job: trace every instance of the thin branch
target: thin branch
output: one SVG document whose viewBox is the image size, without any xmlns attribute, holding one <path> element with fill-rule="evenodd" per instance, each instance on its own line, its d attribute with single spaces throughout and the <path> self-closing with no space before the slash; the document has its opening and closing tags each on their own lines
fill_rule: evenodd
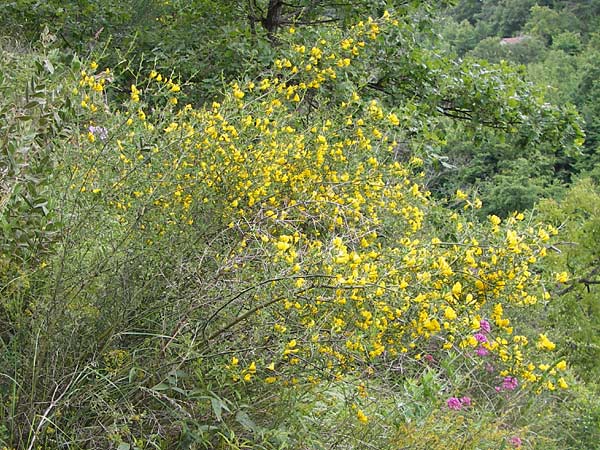
<svg viewBox="0 0 600 450">
<path fill-rule="evenodd" d="M 570 285 L 558 292 L 558 296 L 562 296 L 570 292 L 575 289 L 578 284 L 582 284 L 588 288 L 589 291 L 589 285 L 600 285 L 600 280 L 591 279 L 600 273 L 600 265 L 597 265 L 587 276 L 574 279 L 572 280 Z"/>
<path fill-rule="evenodd" d="M 330 19 L 326 19 L 310 21 L 288 20 L 283 20 L 279 22 L 282 25 L 304 25 L 309 26 L 328 23 L 338 22 L 341 19 L 337 18 L 332 18 Z"/>
</svg>

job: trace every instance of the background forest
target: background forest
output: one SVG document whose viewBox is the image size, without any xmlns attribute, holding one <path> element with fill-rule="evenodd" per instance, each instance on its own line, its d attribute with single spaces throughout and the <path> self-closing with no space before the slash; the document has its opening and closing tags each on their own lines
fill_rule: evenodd
<svg viewBox="0 0 600 450">
<path fill-rule="evenodd" d="M 0 449 L 11 449 L 600 449 L 600 1 L 467 0 L 245 1 L 179 0 L 4 0 L 0 24 Z"/>
</svg>

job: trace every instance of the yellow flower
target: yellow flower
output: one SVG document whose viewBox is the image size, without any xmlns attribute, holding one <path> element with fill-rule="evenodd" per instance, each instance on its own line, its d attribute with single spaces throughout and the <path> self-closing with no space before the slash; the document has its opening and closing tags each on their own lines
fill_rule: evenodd
<svg viewBox="0 0 600 450">
<path fill-rule="evenodd" d="M 290 244 L 286 242 L 278 241 L 276 244 L 277 249 L 282 252 L 287 250 L 290 248 Z"/>
<path fill-rule="evenodd" d="M 175 131 L 179 128 L 179 124 L 175 122 L 172 122 L 169 126 L 164 129 L 165 134 L 166 133 L 170 133 Z"/>
<path fill-rule="evenodd" d="M 244 98 L 245 94 L 245 93 L 238 88 L 236 86 L 233 91 L 233 95 L 236 99 L 240 100 Z"/>
<path fill-rule="evenodd" d="M 490 222 L 495 226 L 499 225 L 501 223 L 501 219 L 495 215 L 492 215 L 488 217 Z"/>
<path fill-rule="evenodd" d="M 456 198 L 459 200 L 466 200 L 468 196 L 467 195 L 466 193 L 459 189 L 459 190 L 456 191 Z"/>
<path fill-rule="evenodd" d="M 536 345 L 538 349 L 542 349 L 550 351 L 554 350 L 556 346 L 553 342 L 549 340 L 547 336 L 544 334 L 539 334 L 539 339 Z"/>
<path fill-rule="evenodd" d="M 321 49 L 317 47 L 313 47 L 310 52 L 311 56 L 315 58 L 316 59 L 320 59 L 322 56 L 322 51 Z"/>
<path fill-rule="evenodd" d="M 558 283 L 565 283 L 569 281 L 569 277 L 567 272 L 561 272 L 556 274 L 555 279 Z"/>
<path fill-rule="evenodd" d="M 441 327 L 437 319 L 433 318 L 435 319 L 426 319 L 423 325 L 428 330 L 434 332 L 440 331 Z"/>
<path fill-rule="evenodd" d="M 453 320 L 457 318 L 457 315 L 455 311 L 451 306 L 447 306 L 444 313 L 445 318 L 449 320 Z"/>
<path fill-rule="evenodd" d="M 566 381 L 562 377 L 558 379 L 558 384 L 561 389 L 567 389 L 568 387 L 568 385 Z"/>
<path fill-rule="evenodd" d="M 457 282 L 453 285 L 452 290 L 452 294 L 457 298 L 461 295 L 462 291 L 462 284 L 459 282 Z"/>
<path fill-rule="evenodd" d="M 369 422 L 369 418 L 366 416 L 362 410 L 358 409 L 356 414 L 358 419 L 360 422 L 365 424 Z"/>
<path fill-rule="evenodd" d="M 131 100 L 134 102 L 139 102 L 140 100 L 140 92 L 134 84 L 132 84 L 131 87 Z"/>
</svg>

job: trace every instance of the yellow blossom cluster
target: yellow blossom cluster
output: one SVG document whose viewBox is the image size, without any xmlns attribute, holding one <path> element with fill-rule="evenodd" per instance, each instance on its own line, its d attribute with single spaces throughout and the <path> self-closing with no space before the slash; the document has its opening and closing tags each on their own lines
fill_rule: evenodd
<svg viewBox="0 0 600 450">
<path fill-rule="evenodd" d="M 145 95 L 177 96 L 179 85 L 153 71 L 143 89 L 131 84 L 129 112 L 121 113 L 126 124 L 105 149 L 90 139 L 89 161 L 103 156 L 114 173 L 83 177 L 82 186 L 99 190 L 120 225 L 136 229 L 148 247 L 171 235 L 192 233 L 206 221 L 219 224 L 231 245 L 230 251 L 212 256 L 221 269 L 240 281 L 258 286 L 244 301 L 271 329 L 273 344 L 263 357 L 240 362 L 245 355 L 236 355 L 227 366 L 237 380 L 293 383 L 299 367 L 322 369 L 312 380 L 325 376 L 339 378 L 350 372 L 392 360 L 420 360 L 424 353 L 451 352 L 470 356 L 480 346 L 504 368 L 505 373 L 533 382 L 546 379 L 544 371 L 528 359 L 529 340 L 518 334 L 510 312 L 544 301 L 541 278 L 532 265 L 545 256 L 547 241 L 557 230 L 547 226 L 526 224 L 521 213 L 502 220 L 492 215 L 484 225 L 469 219 L 468 211 L 482 207 L 479 200 L 459 191 L 456 199 L 463 203 L 465 214 L 440 209 L 420 183 L 418 157 L 406 163 L 394 159 L 394 150 L 403 135 L 403 116 L 375 100 L 363 100 L 355 89 L 337 103 L 313 112 L 310 103 L 333 87 L 374 39 L 396 22 L 389 16 L 358 24 L 337 42 L 318 41 L 310 48 L 297 44 L 289 57 L 275 60 L 273 73 L 258 80 L 232 83 L 224 100 L 200 109 L 187 105 L 175 111 L 171 100 L 165 114 L 147 115 Z M 219 306 L 221 312 L 210 326 L 215 336 L 240 322 L 236 311 Z M 443 217 L 444 225 L 433 233 L 427 219 L 432 212 Z M 475 337 L 485 319 L 493 326 L 484 343 Z M 555 345 L 542 333 L 537 348 L 550 351 Z M 369 419 L 358 408 L 357 419 L 366 423 Z M 86 77 L 81 85 L 96 90 Z M 559 274 L 557 281 L 566 282 L 565 275 Z"/>
</svg>

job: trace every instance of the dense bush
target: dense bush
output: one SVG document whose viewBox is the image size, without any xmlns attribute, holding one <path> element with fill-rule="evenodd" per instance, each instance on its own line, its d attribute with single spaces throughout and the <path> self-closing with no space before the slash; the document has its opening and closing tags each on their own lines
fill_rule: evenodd
<svg viewBox="0 0 600 450">
<path fill-rule="evenodd" d="M 548 256 L 561 240 L 559 215 L 545 214 L 546 224 L 531 213 L 481 214 L 485 206 L 473 193 L 454 188 L 443 202 L 427 192 L 431 161 L 446 162 L 436 151 L 455 121 L 465 121 L 464 139 L 480 137 L 490 125 L 502 127 L 535 145 L 554 143 L 563 151 L 577 150 L 581 135 L 576 114 L 571 109 L 546 106 L 512 68 L 469 61 L 457 64 L 415 44 L 419 21 L 404 10 L 342 28 L 279 31 L 270 64 L 226 83 L 215 102 L 188 104 L 190 84 L 158 66 L 137 71 L 128 62 L 109 68 L 102 59 L 86 61 L 46 48 L 16 59 L 3 90 L 17 93 L 4 99 L 1 138 L 22 150 L 2 153 L 6 182 L 2 187 L 4 236 L 1 259 L 0 443 L 8 448 L 268 448 L 592 448 L 596 441 L 597 397 L 576 379 L 584 365 L 552 340 L 570 345 L 563 327 L 544 316 L 573 285 L 576 268 Z M 13 89 L 30 79 L 25 96 Z M 572 220 L 588 220 L 587 212 Z M 539 404 L 548 409 L 540 418 Z"/>
</svg>

